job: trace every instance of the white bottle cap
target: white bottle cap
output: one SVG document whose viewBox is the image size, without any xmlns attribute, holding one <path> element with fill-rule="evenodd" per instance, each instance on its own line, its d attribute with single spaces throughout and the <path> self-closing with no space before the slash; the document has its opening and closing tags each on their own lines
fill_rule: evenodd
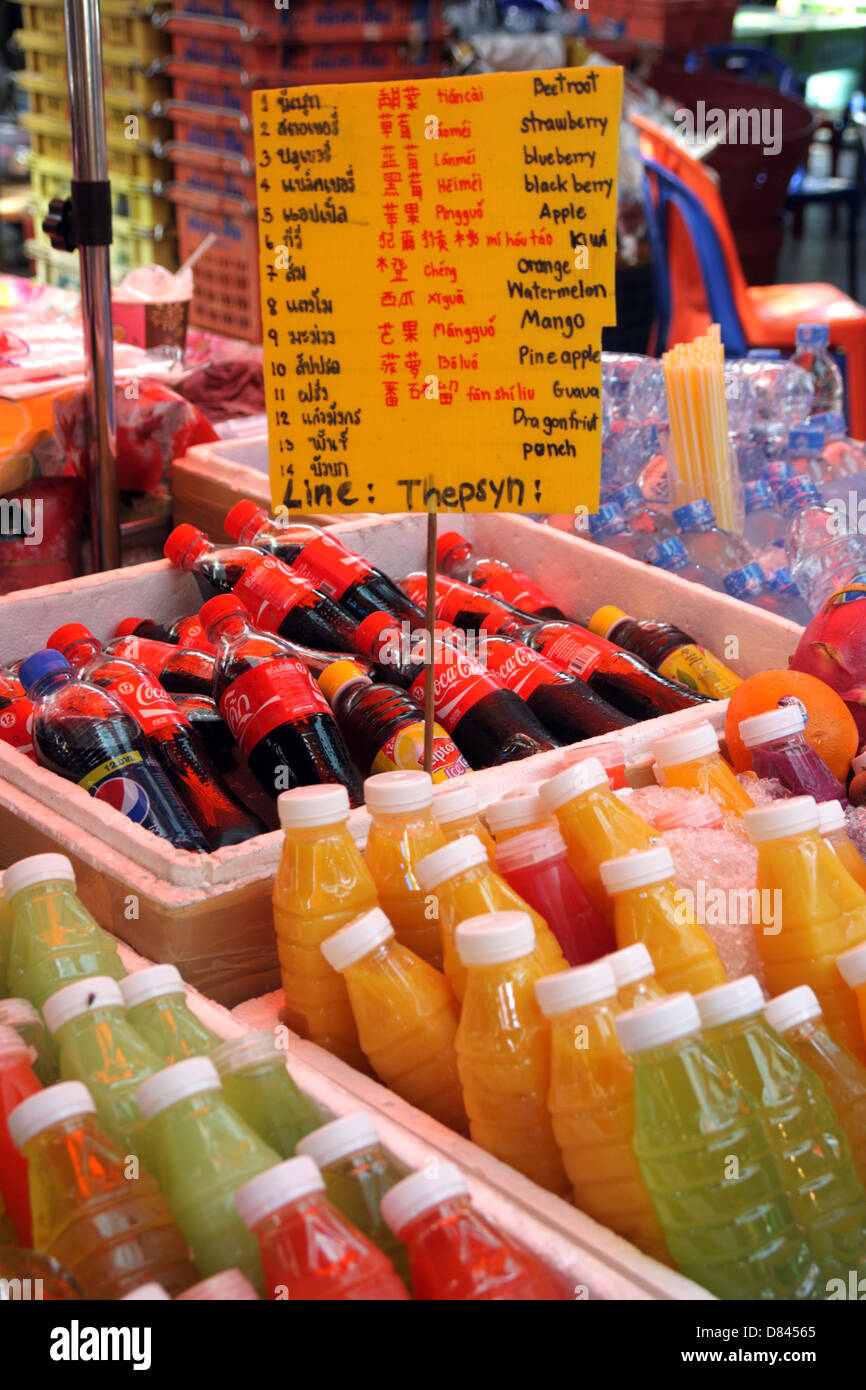
<svg viewBox="0 0 866 1390">
<path fill-rule="evenodd" d="M 185 995 L 186 989 L 183 979 L 175 966 L 168 964 L 160 964 L 129 974 L 118 982 L 125 1007 L 129 1009 L 146 1001 L 168 994 Z"/>
<path fill-rule="evenodd" d="M 277 799 L 277 806 L 280 823 L 283 829 L 296 829 L 309 828 L 332 824 L 345 820 L 350 811 L 348 791 L 342 784 L 326 784 L 298 787 L 282 792 Z"/>
<path fill-rule="evenodd" d="M 484 914 L 468 919 L 456 927 L 455 940 L 459 958 L 465 965 L 490 965 L 519 959 L 534 952 L 536 941 L 535 927 L 529 914 L 521 911 L 503 911 Z"/>
<path fill-rule="evenodd" d="M 376 1126 L 372 1118 L 366 1112 L 353 1112 L 323 1125 L 301 1139 L 296 1145 L 296 1153 L 309 1156 L 321 1168 L 350 1154 L 377 1146 L 380 1142 Z"/>
<path fill-rule="evenodd" d="M 277 1033 L 266 1029 L 258 1029 L 245 1034 L 233 1036 L 225 1040 L 208 1052 L 208 1058 L 216 1067 L 220 1076 L 235 1074 L 250 1065 L 261 1064 L 263 1061 L 285 1066 L 285 1050 L 279 1041 Z"/>
<path fill-rule="evenodd" d="M 821 1016 L 822 1010 L 818 999 L 811 987 L 804 985 L 792 989 L 769 1001 L 765 1010 L 765 1015 L 769 1024 L 779 1032 L 784 1032 L 799 1024 Z"/>
<path fill-rule="evenodd" d="M 73 1019 L 101 1008 L 114 1008 L 123 1009 L 123 998 L 118 982 L 108 977 L 91 977 L 74 981 L 52 994 L 43 1004 L 43 1015 L 47 1027 L 53 1036 L 65 1024 Z"/>
<path fill-rule="evenodd" d="M 429 774 L 419 770 L 397 770 L 376 774 L 364 780 L 364 793 L 367 809 L 372 814 L 399 814 L 430 808 L 433 802 L 433 782 Z"/>
<path fill-rule="evenodd" d="M 599 759 L 592 757 L 568 767 L 540 786 L 539 795 L 543 806 L 550 812 L 556 811 L 574 797 L 601 785 L 610 786 L 608 775 Z"/>
<path fill-rule="evenodd" d="M 251 1230 L 264 1218 L 288 1204 L 325 1188 L 324 1180 L 315 1162 L 308 1155 L 288 1159 L 261 1173 L 238 1189 L 234 1195 L 237 1208 L 243 1222 Z"/>
<path fill-rule="evenodd" d="M 451 1199 L 468 1195 L 468 1187 L 462 1174 L 457 1166 L 447 1161 L 437 1163 L 435 1170 L 427 1169 L 411 1174 L 397 1183 L 384 1194 L 380 1200 L 381 1215 L 395 1236 L 423 1212 Z"/>
<path fill-rule="evenodd" d="M 219 1272 L 195 1284 L 177 1295 L 177 1301 L 259 1301 L 259 1295 L 250 1281 L 239 1269 L 227 1269 Z"/>
<path fill-rule="evenodd" d="M 504 841 L 496 847 L 496 855 L 497 867 L 504 873 L 539 864 L 563 856 L 568 852 L 564 839 L 555 825 L 549 825 L 526 831 Z"/>
<path fill-rule="evenodd" d="M 394 935 L 393 928 L 386 914 L 377 906 L 361 914 L 322 942 L 320 948 L 327 962 L 335 971 L 342 971 Z"/>
<path fill-rule="evenodd" d="M 67 856 L 55 853 L 46 853 L 27 857 L 18 861 L 5 870 L 3 876 L 3 888 L 5 896 L 9 901 L 18 892 L 33 885 L 58 880 L 64 880 L 75 884 L 75 876 L 73 866 Z"/>
<path fill-rule="evenodd" d="M 443 825 L 478 814 L 479 808 L 478 796 L 475 786 L 463 775 L 444 784 L 434 791 L 433 810 L 436 820 Z"/>
<path fill-rule="evenodd" d="M 615 996 L 617 988 L 613 973 L 608 962 L 603 959 L 540 979 L 534 985 L 537 1002 L 543 1014 L 550 1017 Z"/>
<path fill-rule="evenodd" d="M 631 1054 L 651 1049 L 699 1033 L 701 1026 L 700 1013 L 691 994 L 683 992 L 670 995 L 619 1015 L 614 1020 L 617 1033 L 625 1050 Z"/>
<path fill-rule="evenodd" d="M 802 732 L 806 726 L 806 720 L 800 708 L 794 704 L 778 707 L 769 711 L 741 720 L 738 727 L 740 738 L 748 749 L 774 739 Z"/>
<path fill-rule="evenodd" d="M 702 992 L 695 998 L 703 1028 L 713 1028 L 759 1013 L 764 1009 L 766 1001 L 762 988 L 754 975 L 748 975 Z"/>
<path fill-rule="evenodd" d="M 836 964 L 845 981 L 850 987 L 854 988 L 866 982 L 866 942 L 842 953 L 836 957 Z"/>
<path fill-rule="evenodd" d="M 122 1296 L 120 1301 L 159 1300 L 171 1301 L 170 1296 L 160 1284 L 154 1281 L 150 1281 L 140 1286 L 129 1293 Z"/>
<path fill-rule="evenodd" d="M 674 864 L 670 849 L 664 844 L 602 862 L 598 869 L 605 889 L 610 895 L 672 879 L 674 875 Z"/>
<path fill-rule="evenodd" d="M 30 1047 L 13 1027 L 0 1023 L 0 1064 L 9 1063 L 16 1064 L 24 1062 L 29 1065 L 32 1059 Z"/>
<path fill-rule="evenodd" d="M 717 753 L 719 748 L 719 740 L 716 731 L 708 721 L 701 721 L 684 729 L 654 741 L 651 745 L 652 754 L 659 767 L 663 768 L 688 762 L 694 759 Z"/>
<path fill-rule="evenodd" d="M 430 892 L 454 876 L 469 869 L 488 863 L 488 852 L 481 840 L 475 835 L 466 835 L 446 844 L 420 860 L 415 867 L 415 873 L 425 892 Z"/>
<path fill-rule="evenodd" d="M 143 1082 L 136 1091 L 136 1099 L 140 1109 L 146 1120 L 150 1120 L 169 1107 L 189 1097 L 209 1091 L 221 1089 L 221 1082 L 216 1068 L 207 1057 L 192 1057 L 166 1067 Z"/>
<path fill-rule="evenodd" d="M 20 1150 L 33 1136 L 66 1119 L 96 1113 L 96 1105 L 90 1092 L 84 1084 L 76 1081 L 59 1082 L 47 1087 L 22 1101 L 8 1116 L 8 1128 L 13 1141 Z"/>
<path fill-rule="evenodd" d="M 618 990 L 626 985 L 654 975 L 655 969 L 649 950 L 644 943 L 637 943 L 612 953 L 605 957 L 613 973 Z"/>
<path fill-rule="evenodd" d="M 537 793 L 528 789 L 521 789 L 515 795 L 508 795 L 488 807 L 485 814 L 489 827 L 494 836 L 505 830 L 530 826 L 540 819 L 546 814 Z"/>
<path fill-rule="evenodd" d="M 818 804 L 818 828 L 821 835 L 825 836 L 839 830 L 846 830 L 846 820 L 845 813 L 839 801 L 834 799 Z"/>
<path fill-rule="evenodd" d="M 753 843 L 760 843 L 818 829 L 818 808 L 812 796 L 799 796 L 777 801 L 765 806 L 752 808 L 743 812 L 743 820 L 747 831 Z"/>
</svg>

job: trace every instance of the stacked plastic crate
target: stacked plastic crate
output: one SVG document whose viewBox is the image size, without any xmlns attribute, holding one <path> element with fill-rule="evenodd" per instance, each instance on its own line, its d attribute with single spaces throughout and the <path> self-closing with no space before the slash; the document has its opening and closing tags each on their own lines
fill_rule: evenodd
<svg viewBox="0 0 866 1390">
<path fill-rule="evenodd" d="M 186 0 L 186 7 L 154 15 L 154 24 L 170 36 L 171 54 L 164 65 L 172 80 L 172 97 L 156 109 L 173 120 L 173 138 L 160 149 L 173 162 L 173 178 L 165 191 L 176 206 L 179 257 L 183 261 L 211 231 L 219 238 L 196 266 L 191 321 L 198 326 L 252 341 L 261 341 L 253 135 L 250 119 L 252 90 L 279 86 L 437 76 L 442 67 L 441 0 L 284 0 Z"/>
<path fill-rule="evenodd" d="M 158 66 L 168 47 L 167 37 L 152 24 L 143 6 L 127 0 L 101 0 L 106 128 L 114 214 L 111 262 L 116 279 L 132 268 L 152 262 L 174 267 L 176 259 L 172 206 L 153 186 L 167 176 L 167 164 L 153 153 L 153 142 L 166 135 L 168 125 L 150 114 L 154 104 L 168 93 L 168 80 Z M 32 146 L 31 181 L 35 239 L 26 248 L 36 263 L 39 278 L 52 283 L 72 282 L 78 278 L 78 258 L 53 250 L 41 226 L 51 198 L 68 196 L 72 167 L 63 0 L 23 0 L 23 27 L 15 37 L 25 56 L 26 68 L 16 76 L 19 87 L 27 94 L 28 109 L 21 119 L 30 132 Z"/>
</svg>

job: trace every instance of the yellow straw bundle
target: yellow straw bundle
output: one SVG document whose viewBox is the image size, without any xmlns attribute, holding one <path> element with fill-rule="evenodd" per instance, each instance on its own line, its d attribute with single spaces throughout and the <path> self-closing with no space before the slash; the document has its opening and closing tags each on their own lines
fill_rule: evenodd
<svg viewBox="0 0 866 1390">
<path fill-rule="evenodd" d="M 669 408 L 670 424 L 678 461 L 677 501 L 681 503 L 705 497 L 712 503 L 720 527 L 727 530 L 734 529 L 736 522 L 736 502 L 730 454 L 724 371 L 724 355 L 719 326 L 713 323 L 706 335 L 689 344 L 678 344 L 662 358 Z"/>
</svg>

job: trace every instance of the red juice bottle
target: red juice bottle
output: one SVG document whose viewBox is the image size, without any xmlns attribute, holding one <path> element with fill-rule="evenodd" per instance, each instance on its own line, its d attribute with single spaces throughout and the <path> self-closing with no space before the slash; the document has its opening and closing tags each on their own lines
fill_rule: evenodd
<svg viewBox="0 0 866 1390">
<path fill-rule="evenodd" d="M 8 1116 L 22 1101 L 42 1090 L 42 1086 L 32 1071 L 30 1050 L 19 1034 L 11 1028 L 0 1026 L 0 1192 L 6 1211 L 14 1226 L 19 1243 L 26 1248 L 32 1245 L 32 1229 L 28 1185 L 28 1163 L 9 1135 Z"/>
<path fill-rule="evenodd" d="M 516 892 L 544 918 L 556 938 L 569 965 L 574 966 L 591 962 L 617 949 L 613 931 L 596 910 L 568 861 L 566 845 L 557 827 L 530 830 L 496 844 L 496 861 L 498 870 Z"/>
<path fill-rule="evenodd" d="M 515 1245 L 472 1207 L 464 1178 L 455 1164 L 440 1161 L 435 1169 L 420 1170 L 395 1185 L 381 1198 L 381 1212 L 395 1236 L 408 1247 L 412 1286 L 417 1299 L 439 1301 L 564 1301 L 565 1295 L 535 1257 Z"/>
<path fill-rule="evenodd" d="M 409 1296 L 390 1259 L 326 1200 L 324 1178 L 312 1158 L 301 1156 L 289 1159 L 249 1181 L 234 1194 L 241 1220 L 259 1239 L 266 1298 L 294 1301 L 407 1301 Z"/>
</svg>

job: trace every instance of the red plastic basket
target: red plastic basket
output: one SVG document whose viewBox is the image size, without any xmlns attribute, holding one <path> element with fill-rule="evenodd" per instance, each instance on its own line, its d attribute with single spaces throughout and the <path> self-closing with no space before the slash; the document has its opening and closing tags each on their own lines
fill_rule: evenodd
<svg viewBox="0 0 866 1390">
<path fill-rule="evenodd" d="M 185 8 L 154 16 L 154 23 L 169 33 L 248 44 L 263 39 L 274 41 L 313 42 L 379 41 L 433 36 L 442 32 L 441 0 L 293 0 L 289 8 L 281 8 L 255 0 L 194 0 Z"/>
<path fill-rule="evenodd" d="M 210 232 L 215 233 L 218 239 L 194 267 L 194 291 L 190 312 L 190 323 L 194 326 L 256 343 L 262 340 L 261 309 L 258 267 L 259 263 L 258 231 L 255 216 L 232 211 L 230 200 L 203 200 L 195 206 L 177 202 L 177 233 L 179 258 L 182 263 Z"/>
<path fill-rule="evenodd" d="M 308 44 L 258 42 L 246 45 L 200 39 L 174 34 L 172 38 L 172 54 L 160 66 L 175 79 L 195 81 L 217 72 L 221 82 L 236 82 L 251 89 L 271 85 L 291 85 L 348 81 L 375 81 L 438 75 L 441 70 L 441 46 L 438 40 L 411 42 Z M 175 85 L 174 96 L 180 95 Z"/>
</svg>

